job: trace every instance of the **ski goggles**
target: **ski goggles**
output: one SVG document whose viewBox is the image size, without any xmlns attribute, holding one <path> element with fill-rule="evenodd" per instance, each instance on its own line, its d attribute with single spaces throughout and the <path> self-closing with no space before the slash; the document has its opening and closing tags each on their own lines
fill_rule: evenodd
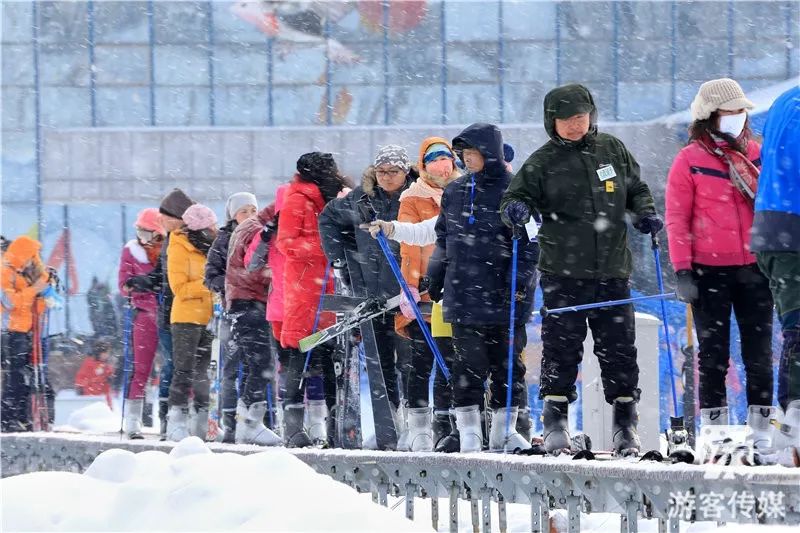
<svg viewBox="0 0 800 533">
<path fill-rule="evenodd" d="M 163 239 L 163 236 L 159 233 L 155 231 L 142 229 L 137 227 L 136 232 L 137 237 L 143 244 L 147 244 L 154 241 L 159 241 Z"/>
</svg>

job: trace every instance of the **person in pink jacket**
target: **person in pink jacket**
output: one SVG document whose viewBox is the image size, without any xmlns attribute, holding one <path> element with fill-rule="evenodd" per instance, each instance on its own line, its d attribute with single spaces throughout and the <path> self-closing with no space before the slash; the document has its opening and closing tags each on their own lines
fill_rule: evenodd
<svg viewBox="0 0 800 533">
<path fill-rule="evenodd" d="M 748 421 L 756 447 L 764 446 L 773 412 L 773 375 L 771 346 L 773 315 L 773 302 L 767 278 L 760 272 L 749 246 L 754 213 L 754 198 L 760 166 L 759 147 L 749 128 L 747 110 L 754 108 L 736 81 L 725 78 L 703 83 L 691 106 L 693 122 L 690 127 L 690 142 L 677 155 L 669 172 L 666 190 L 666 220 L 670 258 L 677 276 L 677 293 L 680 300 L 692 305 L 699 339 L 699 399 L 703 426 L 729 424 L 725 380 L 729 362 L 731 309 L 735 314 L 741 338 L 741 350 L 746 372 L 748 411 Z"/>
<path fill-rule="evenodd" d="M 142 439 L 142 415 L 146 383 L 151 373 L 158 342 L 158 331 L 156 319 L 158 305 L 155 292 L 137 292 L 130 289 L 129 280 L 136 276 L 145 276 L 153 270 L 158 260 L 166 233 L 160 222 L 158 208 L 148 208 L 139 212 L 135 222 L 136 238 L 126 243 L 121 256 L 118 278 L 118 285 L 120 292 L 128 297 L 133 308 L 132 340 L 134 365 L 126 402 L 125 429 L 130 439 Z"/>
</svg>

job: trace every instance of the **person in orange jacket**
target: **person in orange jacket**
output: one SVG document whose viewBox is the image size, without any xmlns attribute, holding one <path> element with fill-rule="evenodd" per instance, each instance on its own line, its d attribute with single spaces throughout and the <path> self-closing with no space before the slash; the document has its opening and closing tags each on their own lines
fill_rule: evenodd
<svg viewBox="0 0 800 533">
<path fill-rule="evenodd" d="M 111 388 L 110 381 L 114 374 L 114 368 L 108 361 L 110 357 L 111 346 L 108 342 L 102 341 L 97 341 L 92 349 L 92 353 L 85 358 L 75 377 L 75 384 L 77 395 L 90 395 L 95 396 L 104 395 L 110 408 L 113 408 L 111 396 Z"/>
<path fill-rule="evenodd" d="M 29 406 L 30 384 L 32 380 L 33 369 L 31 365 L 32 335 L 34 321 L 46 309 L 45 298 L 54 296 L 55 290 L 49 282 L 49 277 L 40 256 L 41 243 L 26 236 L 21 236 L 10 243 L 3 255 L 2 275 L 0 281 L 2 289 L 2 306 L 8 315 L 7 375 L 3 382 L 2 405 L 0 424 L 3 432 L 30 431 L 32 427 Z"/>
</svg>

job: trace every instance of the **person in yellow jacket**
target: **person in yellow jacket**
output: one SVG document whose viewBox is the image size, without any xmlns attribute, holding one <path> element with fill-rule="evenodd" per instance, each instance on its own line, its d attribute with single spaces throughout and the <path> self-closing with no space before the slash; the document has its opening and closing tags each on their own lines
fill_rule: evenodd
<svg viewBox="0 0 800 533">
<path fill-rule="evenodd" d="M 206 439 L 208 427 L 209 378 L 207 372 L 210 361 L 213 336 L 208 327 L 213 315 L 213 294 L 204 286 L 204 274 L 207 255 L 216 235 L 216 216 L 210 208 L 200 204 L 194 204 L 187 209 L 182 217 L 185 226 L 170 233 L 167 255 L 167 265 L 169 285 L 174 297 L 170 318 L 173 343 L 173 374 L 169 392 L 169 406 L 167 428 L 167 440 L 178 441 L 191 435 Z M 190 424 L 189 411 L 189 391 L 193 391 L 196 416 Z"/>
<path fill-rule="evenodd" d="M 3 383 L 1 418 L 2 432 L 28 431 L 32 429 L 29 399 L 33 369 L 31 365 L 32 335 L 34 321 L 46 308 L 45 297 L 54 290 L 49 282 L 49 277 L 40 256 L 41 243 L 26 236 L 21 236 L 10 243 L 3 255 L 2 275 L 0 281 L 2 288 L 2 303 L 3 311 L 8 317 L 8 345 L 5 349 L 7 358 Z"/>
</svg>

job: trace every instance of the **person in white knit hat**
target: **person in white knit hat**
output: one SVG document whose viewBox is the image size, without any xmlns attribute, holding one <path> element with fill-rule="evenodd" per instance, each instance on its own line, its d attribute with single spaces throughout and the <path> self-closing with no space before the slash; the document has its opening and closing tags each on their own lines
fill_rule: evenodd
<svg viewBox="0 0 800 533">
<path fill-rule="evenodd" d="M 770 420 L 774 414 L 773 399 L 772 334 L 773 302 L 768 280 L 759 269 L 749 246 L 754 214 L 754 200 L 760 168 L 760 147 L 749 130 L 747 110 L 754 107 L 736 81 L 725 78 L 702 83 L 691 106 L 692 118 L 689 144 L 678 153 L 669 172 L 666 190 L 666 220 L 670 257 L 676 273 L 678 299 L 692 305 L 699 339 L 699 395 L 703 432 L 711 432 L 710 426 L 727 425 L 729 421 L 725 380 L 729 363 L 731 310 L 735 313 L 740 334 L 742 354 L 746 375 L 746 395 L 749 408 L 747 420 L 753 445 L 762 449 L 769 448 Z"/>
</svg>

